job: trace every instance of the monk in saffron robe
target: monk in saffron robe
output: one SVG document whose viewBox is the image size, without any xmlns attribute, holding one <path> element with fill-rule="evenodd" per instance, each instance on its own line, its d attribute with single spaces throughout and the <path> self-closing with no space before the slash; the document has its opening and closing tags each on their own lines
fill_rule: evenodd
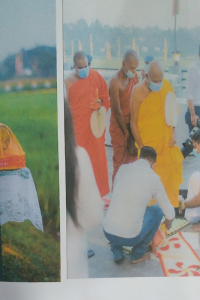
<svg viewBox="0 0 200 300">
<path fill-rule="evenodd" d="M 174 92 L 172 86 L 167 80 L 163 79 L 163 71 L 160 63 L 156 61 L 152 61 L 149 66 L 149 69 L 144 80 L 133 88 L 131 99 L 131 126 L 138 148 L 140 149 L 144 146 L 152 146 L 156 151 L 158 156 L 156 166 L 154 170 L 159 176 L 165 188 L 168 197 L 171 203 L 174 207 L 178 207 L 179 203 L 178 197 L 179 193 L 179 187 L 183 180 L 182 177 L 182 166 L 183 156 L 178 146 L 175 146 L 176 142 L 174 128 L 168 125 L 167 125 L 165 117 L 165 103 L 166 97 L 169 92 Z M 155 203 L 153 199 L 150 204 Z"/>
<path fill-rule="evenodd" d="M 135 142 L 132 133 L 130 129 L 130 99 L 133 86 L 139 82 L 137 74 L 136 69 L 139 63 L 137 54 L 134 50 L 130 50 L 125 53 L 123 58 L 122 65 L 121 69 L 117 72 L 111 80 L 109 89 L 111 102 L 111 111 L 110 126 L 109 130 L 111 135 L 111 141 L 113 149 L 113 167 L 112 184 L 114 184 L 114 180 L 117 172 L 120 166 L 124 164 L 130 163 L 137 159 L 137 150 L 135 146 Z"/>
<path fill-rule="evenodd" d="M 85 148 L 89 155 L 92 164 L 95 177 L 101 196 L 104 196 L 109 193 L 109 187 L 108 170 L 105 146 L 105 130 L 101 137 L 97 138 L 92 134 L 90 122 L 91 116 L 94 110 L 98 110 L 101 106 L 105 106 L 107 111 L 110 105 L 109 100 L 108 88 L 106 83 L 102 76 L 96 71 L 89 68 L 86 54 L 82 51 L 79 51 L 74 54 L 74 70 L 70 77 L 65 80 L 66 92 L 66 97 L 69 102 L 72 115 L 77 145 Z"/>
</svg>

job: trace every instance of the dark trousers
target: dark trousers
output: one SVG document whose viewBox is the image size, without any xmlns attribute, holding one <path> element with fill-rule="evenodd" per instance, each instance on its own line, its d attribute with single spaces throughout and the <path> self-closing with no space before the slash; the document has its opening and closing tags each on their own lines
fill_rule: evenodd
<svg viewBox="0 0 200 300">
<path fill-rule="evenodd" d="M 185 114 L 185 121 L 188 126 L 189 130 L 189 134 L 191 131 L 194 127 L 191 123 L 191 116 L 189 108 L 188 108 Z M 195 114 L 200 117 L 200 106 L 194 106 Z"/>
</svg>

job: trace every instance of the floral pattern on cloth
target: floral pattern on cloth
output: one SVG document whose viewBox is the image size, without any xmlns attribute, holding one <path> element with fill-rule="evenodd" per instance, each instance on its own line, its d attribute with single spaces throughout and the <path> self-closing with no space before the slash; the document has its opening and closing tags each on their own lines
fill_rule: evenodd
<svg viewBox="0 0 200 300">
<path fill-rule="evenodd" d="M 43 225 L 40 207 L 35 186 L 30 170 L 27 168 L 23 168 L 23 169 L 3 171 L 0 171 L 0 225 L 4 224 L 11 221 L 18 222 L 23 222 L 26 220 L 30 220 L 35 227 L 43 232 Z"/>
<path fill-rule="evenodd" d="M 158 247 L 154 248 L 154 254 L 158 256 L 159 260 L 160 260 L 162 269 L 165 276 L 170 277 L 200 276 L 200 259 L 194 250 L 191 245 L 184 239 L 180 231 L 171 237 L 166 238 L 164 243 Z"/>
</svg>

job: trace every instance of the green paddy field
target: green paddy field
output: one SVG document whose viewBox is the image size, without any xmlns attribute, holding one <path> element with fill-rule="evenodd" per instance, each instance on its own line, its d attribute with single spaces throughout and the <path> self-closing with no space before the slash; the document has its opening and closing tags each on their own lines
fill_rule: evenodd
<svg viewBox="0 0 200 300">
<path fill-rule="evenodd" d="M 3 280 L 6 281 L 29 282 L 60 281 L 60 243 L 58 237 L 58 233 L 60 229 L 59 190 L 58 157 L 57 109 L 57 93 L 55 88 L 50 90 L 26 91 L 11 93 L 5 93 L 0 95 L 0 122 L 8 126 L 13 132 L 17 138 L 26 154 L 26 165 L 31 171 L 36 187 L 42 215 L 44 228 L 44 233 L 35 228 L 29 220 L 22 223 L 9 222 L 1 226 L 2 263 L 3 271 Z"/>
</svg>

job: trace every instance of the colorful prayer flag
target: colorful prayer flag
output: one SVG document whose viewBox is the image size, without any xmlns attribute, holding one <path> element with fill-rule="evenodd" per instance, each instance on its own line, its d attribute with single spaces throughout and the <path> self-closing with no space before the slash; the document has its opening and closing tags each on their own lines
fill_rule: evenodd
<svg viewBox="0 0 200 300">
<path fill-rule="evenodd" d="M 82 44 L 79 39 L 79 43 L 78 47 L 79 51 L 82 51 Z"/>
<path fill-rule="evenodd" d="M 165 38 L 164 43 L 164 60 L 166 63 L 167 59 L 167 53 L 168 49 L 167 46 L 167 42 Z"/>
<path fill-rule="evenodd" d="M 173 0 L 173 17 L 176 13 L 177 16 L 179 13 L 179 1 L 181 0 Z"/>
<path fill-rule="evenodd" d="M 74 43 L 72 39 L 71 44 L 71 55 L 73 58 L 74 54 Z"/>
<path fill-rule="evenodd" d="M 135 39 L 133 39 L 132 44 L 132 49 L 136 51 L 136 44 Z"/>
<path fill-rule="evenodd" d="M 120 38 L 118 38 L 118 58 L 122 57 L 121 56 L 120 45 Z"/>
<path fill-rule="evenodd" d="M 92 34 L 90 34 L 90 54 L 93 55 L 93 47 Z"/>
<path fill-rule="evenodd" d="M 109 59 L 112 57 L 111 54 L 111 48 L 109 43 L 107 41 L 106 46 L 106 58 Z"/>
</svg>

